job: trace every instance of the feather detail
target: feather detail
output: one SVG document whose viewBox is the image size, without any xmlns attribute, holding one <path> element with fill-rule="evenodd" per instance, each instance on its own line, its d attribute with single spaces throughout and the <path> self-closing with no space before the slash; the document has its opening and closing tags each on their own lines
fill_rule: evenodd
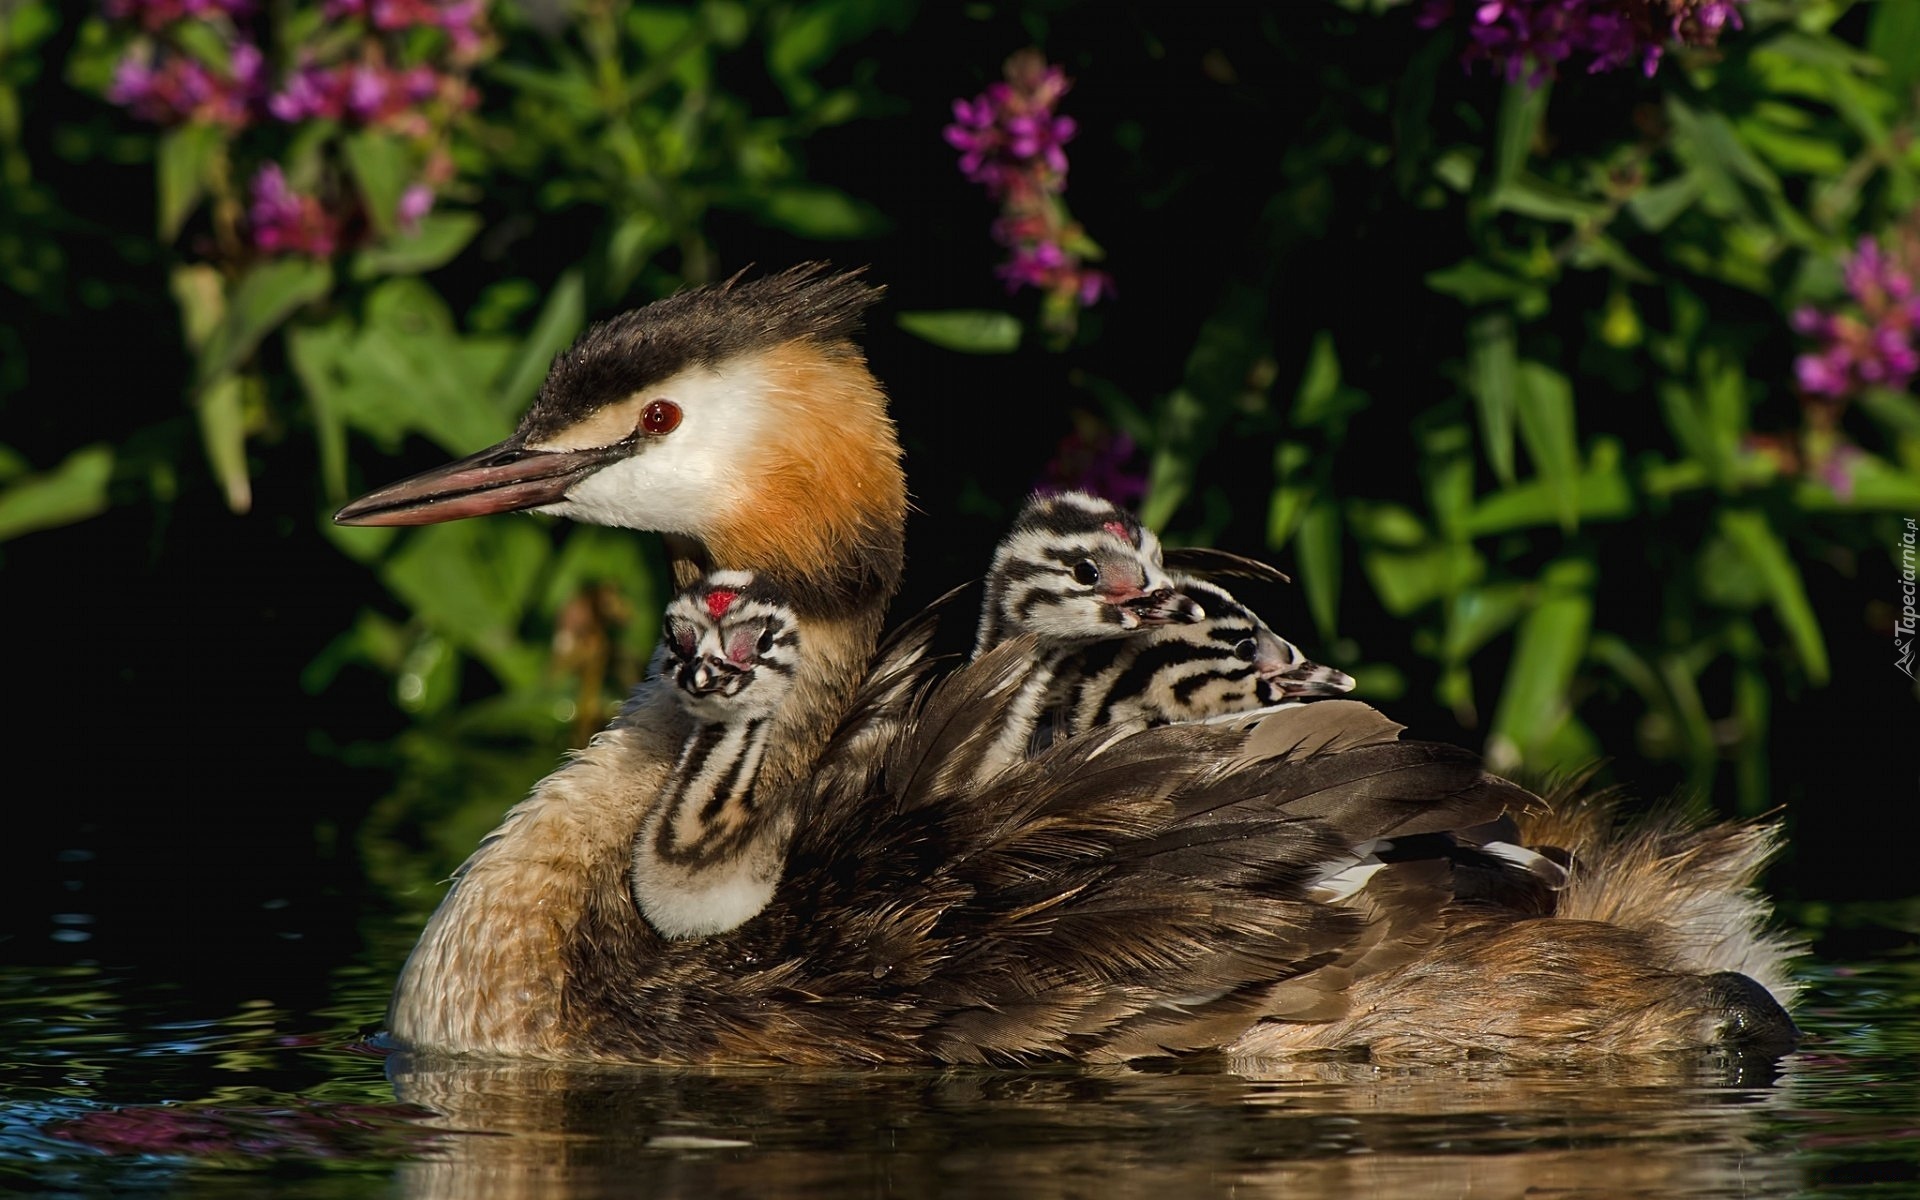
<svg viewBox="0 0 1920 1200">
<path fill-rule="evenodd" d="M 1207 578 L 1241 578 L 1270 583 L 1288 584 L 1292 582 L 1290 576 L 1269 564 L 1256 559 L 1208 547 L 1168 547 L 1163 550 L 1163 563 L 1171 571 Z"/>
</svg>

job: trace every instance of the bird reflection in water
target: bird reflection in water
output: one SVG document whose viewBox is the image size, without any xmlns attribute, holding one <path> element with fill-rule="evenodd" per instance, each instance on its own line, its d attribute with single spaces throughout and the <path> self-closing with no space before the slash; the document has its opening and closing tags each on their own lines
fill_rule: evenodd
<svg viewBox="0 0 1920 1200">
<path fill-rule="evenodd" d="M 388 1064 L 398 1098 L 442 1114 L 427 1124 L 455 1133 L 399 1172 L 404 1196 L 423 1198 L 573 1196 L 623 1193 L 763 1196 L 999 1194 L 1018 1188 L 1112 1200 L 1231 1191 L 1239 1196 L 1381 1193 L 1394 1196 L 1518 1195 L 1533 1189 L 1576 1194 L 1787 1194 L 1804 1185 L 1789 1144 L 1767 1145 L 1768 1118 L 1788 1105 L 1791 1088 L 1772 1088 L 1773 1062 L 1704 1054 L 1622 1062 L 1575 1071 L 1476 1062 L 1400 1068 L 1350 1060 L 1247 1064 L 1245 1075 L 1213 1063 L 1160 1069 L 1056 1067 L 1014 1073 L 966 1069 L 937 1072 L 645 1068 L 490 1062 L 401 1054 Z"/>
</svg>

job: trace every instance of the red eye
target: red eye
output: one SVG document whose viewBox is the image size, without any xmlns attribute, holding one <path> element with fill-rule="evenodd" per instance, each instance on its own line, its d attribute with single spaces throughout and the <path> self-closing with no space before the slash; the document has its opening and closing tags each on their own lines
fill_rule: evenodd
<svg viewBox="0 0 1920 1200">
<path fill-rule="evenodd" d="M 678 405 L 668 400 L 655 400 L 645 406 L 640 421 L 640 429 L 650 436 L 661 436 L 672 432 L 681 423 L 682 411 Z"/>
</svg>

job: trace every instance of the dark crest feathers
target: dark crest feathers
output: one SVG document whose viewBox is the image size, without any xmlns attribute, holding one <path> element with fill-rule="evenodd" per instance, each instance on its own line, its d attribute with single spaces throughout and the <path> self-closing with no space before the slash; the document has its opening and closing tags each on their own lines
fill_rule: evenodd
<svg viewBox="0 0 1920 1200">
<path fill-rule="evenodd" d="M 519 433 L 537 442 L 602 407 L 695 366 L 716 364 L 793 341 L 807 341 L 857 354 L 849 339 L 858 331 L 865 310 L 881 297 L 883 289 L 865 282 L 862 269 L 834 273 L 825 263 L 814 262 L 750 280 L 738 274 L 721 283 L 690 289 L 608 319 L 588 329 L 555 360 L 537 398 L 521 422 Z"/>
</svg>

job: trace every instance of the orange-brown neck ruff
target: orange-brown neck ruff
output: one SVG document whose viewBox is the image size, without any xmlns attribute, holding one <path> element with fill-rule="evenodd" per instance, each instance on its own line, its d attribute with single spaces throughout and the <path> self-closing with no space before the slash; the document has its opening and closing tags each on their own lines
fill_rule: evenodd
<svg viewBox="0 0 1920 1200">
<path fill-rule="evenodd" d="M 817 617 L 883 609 L 898 587 L 902 566 L 906 496 L 898 442 L 882 393 L 859 351 L 850 344 L 801 341 L 773 348 L 764 357 L 768 435 L 748 452 L 744 474 L 752 483 L 751 502 L 716 518 L 705 532 L 706 567 L 751 570 L 779 587 L 802 616 Z"/>
</svg>

